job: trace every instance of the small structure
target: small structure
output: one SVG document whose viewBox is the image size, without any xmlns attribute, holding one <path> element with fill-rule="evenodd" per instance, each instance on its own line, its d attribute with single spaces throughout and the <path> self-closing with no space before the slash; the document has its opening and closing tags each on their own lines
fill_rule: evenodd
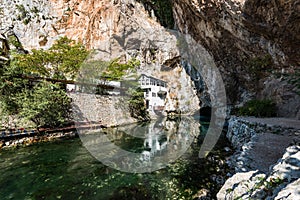
<svg viewBox="0 0 300 200">
<path fill-rule="evenodd" d="M 73 81 L 72 82 L 67 84 L 66 86 L 66 90 L 69 92 L 78 92 L 89 93 L 93 93 L 101 95 L 120 95 L 121 91 L 121 82 L 119 81 L 112 81 L 98 80 L 94 79 L 96 80 L 91 80 L 92 83 L 77 82 Z"/>
<path fill-rule="evenodd" d="M 144 91 L 144 95 L 146 102 L 146 106 L 149 111 L 163 111 L 165 107 L 165 101 L 167 94 L 167 82 L 144 74 L 142 74 L 138 81 L 139 81 L 140 86 Z"/>
</svg>

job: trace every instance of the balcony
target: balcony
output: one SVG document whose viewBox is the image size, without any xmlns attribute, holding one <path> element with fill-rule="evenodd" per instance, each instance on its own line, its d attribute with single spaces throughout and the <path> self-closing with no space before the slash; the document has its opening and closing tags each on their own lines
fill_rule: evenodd
<svg viewBox="0 0 300 200">
<path fill-rule="evenodd" d="M 158 94 L 163 95 L 165 95 L 167 92 L 167 88 L 160 86 L 159 85 L 159 89 Z"/>
</svg>

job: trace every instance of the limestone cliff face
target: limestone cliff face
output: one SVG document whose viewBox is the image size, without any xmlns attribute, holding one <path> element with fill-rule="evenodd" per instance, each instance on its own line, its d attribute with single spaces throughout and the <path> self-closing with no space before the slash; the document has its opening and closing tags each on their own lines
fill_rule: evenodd
<svg viewBox="0 0 300 200">
<path fill-rule="evenodd" d="M 179 52 L 176 46 L 176 37 L 163 28 L 157 21 L 155 16 L 150 17 L 143 5 L 133 0 L 91 0 L 87 1 L 81 0 L 14 0 L 0 0 L 0 17 L 1 15 L 0 32 L 2 37 L 8 39 L 12 34 L 21 43 L 24 49 L 43 48 L 49 48 L 55 40 L 62 36 L 66 36 L 70 38 L 82 42 L 88 49 L 95 49 L 107 53 L 107 57 L 117 57 L 122 55 L 137 54 L 143 63 L 151 63 L 156 60 L 161 64 L 178 56 Z"/>
<path fill-rule="evenodd" d="M 243 0 L 214 0 L 206 1 L 184 0 L 174 0 L 174 10 L 176 17 L 178 28 L 184 32 L 188 32 L 194 36 L 197 40 L 202 42 L 207 48 L 214 52 L 215 59 L 223 64 L 237 64 L 250 57 L 268 53 L 271 55 L 276 64 L 287 65 L 299 65 L 300 53 L 296 50 L 300 40 L 299 15 L 300 4 L 298 0 L 286 1 L 281 0 L 273 1 Z M 230 59 L 235 55 L 236 60 Z M 228 55 L 228 60 L 223 59 Z"/>
<path fill-rule="evenodd" d="M 24 46 L 24 47 L 29 49 L 42 47 L 47 48 L 51 46 L 53 42 L 60 36 L 68 36 L 69 38 L 83 42 L 88 48 L 93 48 L 98 46 L 103 40 L 107 40 L 114 34 L 123 30 L 125 23 L 122 27 L 121 17 L 130 12 L 129 4 L 125 4 L 118 0 L 113 1 L 105 0 L 91 0 L 87 1 L 79 0 L 18 0 L 14 1 L 10 0 L 1 0 L 0 12 L 1 18 L 1 32 L 6 35 L 9 31 L 15 33 Z"/>
<path fill-rule="evenodd" d="M 299 1 L 295 0 L 288 1 L 282 0 L 267 1 L 249 0 L 174 0 L 172 5 L 177 28 L 183 33 L 188 33 L 199 43 L 205 47 L 213 56 L 216 64 L 220 71 L 225 82 L 229 104 L 242 104 L 252 98 L 270 98 L 277 102 L 280 116 L 300 117 L 300 96 L 296 94 L 299 88 L 289 84 L 287 79 L 283 75 L 289 76 L 299 69 L 300 52 L 298 51 L 300 36 Z M 90 49 L 96 49 L 100 58 L 108 59 L 119 57 L 126 59 L 137 57 L 146 68 L 156 69 L 154 64 L 178 65 L 180 53 L 177 47 L 177 40 L 175 36 L 160 25 L 151 9 L 147 11 L 143 5 L 134 0 L 13 0 L 0 0 L 0 41 L 6 53 L 11 47 L 7 43 L 10 36 L 23 44 L 16 49 L 49 48 L 59 36 L 67 36 L 72 39 L 80 41 Z M 249 67 L 249 60 L 254 62 L 257 57 L 271 59 L 264 69 Z M 277 85 L 281 88 L 288 88 L 288 91 L 278 89 Z M 209 99 L 200 95 L 200 99 Z"/>
<path fill-rule="evenodd" d="M 291 102 L 299 105 L 300 97 L 295 93 L 298 89 L 293 86 L 289 86 L 288 94 L 283 94 L 278 98 L 278 92 L 270 91 L 266 95 L 266 86 L 274 82 L 278 82 L 279 86 L 287 85 L 273 75 L 277 73 L 280 76 L 282 72 L 290 72 L 293 74 L 295 70 L 299 69 L 300 52 L 298 50 L 300 43 L 300 2 L 296 0 L 287 1 L 281 0 L 270 1 L 248 0 L 211 0 L 207 1 L 187 0 L 174 0 L 173 9 L 177 26 L 182 32 L 191 34 L 195 40 L 204 45 L 206 49 L 212 53 L 217 64 L 223 76 L 226 85 L 228 100 L 233 104 L 246 101 L 251 98 L 263 98 L 262 92 L 267 98 L 276 96 L 275 100 L 279 108 L 284 110 L 279 115 L 284 116 L 295 117 L 300 110 L 299 106 L 296 106 L 296 111 L 288 108 Z M 258 57 L 268 57 L 269 55 L 272 59 L 267 69 L 257 68 L 256 70 L 263 73 L 259 77 L 249 69 L 248 63 Z"/>
<path fill-rule="evenodd" d="M 149 12 L 145 10 L 144 6 L 136 1 L 132 0 L 63 0 L 25 0 L 7 1 L 1 0 L 1 22 L 0 26 L 2 37 L 7 40 L 11 37 L 20 42 L 23 49 L 44 48 L 49 48 L 55 40 L 62 36 L 66 36 L 72 39 L 82 42 L 87 48 L 92 49 L 96 56 L 95 59 L 104 60 L 110 60 L 121 57 L 121 61 L 127 61 L 134 57 L 141 61 L 141 66 L 138 70 L 139 73 L 143 73 L 160 78 L 168 82 L 170 86 L 169 90 L 171 95 L 169 103 L 176 105 L 169 109 L 178 110 L 183 113 L 193 113 L 199 110 L 199 102 L 192 80 L 183 69 L 178 59 L 180 53 L 177 47 L 177 39 L 175 35 L 167 30 L 158 23 L 155 16 L 149 16 Z M 161 67 L 164 63 L 168 69 L 161 73 Z M 13 49 L 14 44 L 10 44 L 8 48 Z"/>
</svg>

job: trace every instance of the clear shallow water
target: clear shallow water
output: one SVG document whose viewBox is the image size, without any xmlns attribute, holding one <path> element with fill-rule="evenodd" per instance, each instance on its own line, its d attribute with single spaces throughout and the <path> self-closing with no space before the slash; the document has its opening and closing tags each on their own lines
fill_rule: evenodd
<svg viewBox="0 0 300 200">
<path fill-rule="evenodd" d="M 113 128 L 101 129 L 80 130 L 80 137 L 84 145 L 90 152 L 93 156 L 110 167 L 126 172 L 137 173 L 152 172 L 166 167 L 168 163 L 176 160 L 187 151 L 193 141 L 200 133 L 200 124 L 191 117 L 182 117 L 181 119 L 173 120 L 167 120 L 166 118 L 162 118 L 146 123 L 132 124 Z"/>
<path fill-rule="evenodd" d="M 194 195 L 201 189 L 206 188 L 214 194 L 218 189 L 214 177 L 218 177 L 226 173 L 225 167 L 220 155 L 225 144 L 223 142 L 224 138 L 220 138 L 220 141 L 214 150 L 207 159 L 199 159 L 197 155 L 207 129 L 207 125 L 200 125 L 196 120 L 193 124 L 195 130 L 199 130 L 197 136 L 193 139 L 192 144 L 188 149 L 181 157 L 164 168 L 150 173 L 128 173 L 119 171 L 106 166 L 92 156 L 88 150 L 82 145 L 82 141 L 78 138 L 48 143 L 39 144 L 24 148 L 5 150 L 0 150 L 0 199 L 193 199 Z M 132 131 L 133 135 L 124 133 L 120 134 L 120 128 L 106 130 L 106 136 L 117 145 L 132 152 L 152 151 L 149 145 L 149 139 L 145 144 L 145 138 L 139 136 L 140 131 Z M 161 144 L 168 140 L 173 141 L 178 135 L 175 128 L 171 135 L 161 134 L 159 140 Z M 169 149 L 157 151 L 161 155 L 167 154 Z M 131 130 L 139 130 L 139 126 L 131 126 Z M 149 127 L 145 130 L 153 130 L 150 124 L 144 126 Z M 176 122 L 176 127 L 180 126 L 180 122 Z M 169 151 L 173 151 L 171 147 Z"/>
</svg>

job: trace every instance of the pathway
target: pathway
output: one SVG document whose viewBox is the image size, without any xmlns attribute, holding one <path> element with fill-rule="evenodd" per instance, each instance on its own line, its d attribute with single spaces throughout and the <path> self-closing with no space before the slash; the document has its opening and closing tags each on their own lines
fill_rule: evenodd
<svg viewBox="0 0 300 200">
<path fill-rule="evenodd" d="M 280 126 L 284 128 L 291 129 L 295 129 L 292 134 L 282 134 L 284 133 L 275 134 L 266 132 L 257 134 L 252 140 L 253 144 L 252 148 L 247 151 L 247 156 L 253 161 L 250 163 L 248 163 L 252 169 L 257 169 L 264 172 L 268 172 L 269 167 L 277 162 L 281 158 L 287 147 L 296 144 L 300 145 L 300 120 L 289 119 L 285 118 L 262 118 L 245 117 L 241 118 L 248 121 L 262 124 L 266 124 L 272 126 Z"/>
<path fill-rule="evenodd" d="M 246 117 L 241 117 L 239 118 L 244 119 L 251 122 L 255 122 L 259 123 L 266 124 L 274 126 L 277 125 L 283 127 L 289 128 L 300 129 L 300 120 L 289 118 L 264 118 Z"/>
</svg>

